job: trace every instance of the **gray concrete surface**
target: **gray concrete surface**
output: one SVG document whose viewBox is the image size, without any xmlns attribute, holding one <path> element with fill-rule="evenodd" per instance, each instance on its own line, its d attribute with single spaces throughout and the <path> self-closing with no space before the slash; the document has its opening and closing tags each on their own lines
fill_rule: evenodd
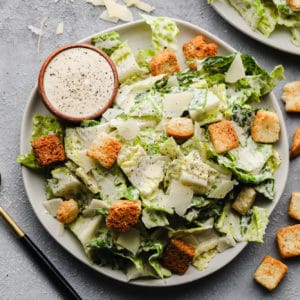
<svg viewBox="0 0 300 300">
<path fill-rule="evenodd" d="M 34 214 L 24 191 L 20 166 L 15 162 L 19 151 L 20 129 L 24 108 L 30 93 L 36 83 L 38 72 L 42 62 L 49 53 L 60 45 L 79 40 L 113 25 L 99 19 L 102 8 L 95 8 L 81 0 L 60 0 L 57 4 L 52 0 L 0 0 L 0 7 L 0 139 L 0 168 L 2 176 L 1 203 L 77 290 L 83 299 L 240 299 L 300 299 L 299 279 L 300 275 L 300 258 L 285 260 L 289 267 L 288 274 L 278 288 L 271 294 L 255 283 L 252 277 L 255 270 L 264 255 L 269 254 L 279 258 L 275 240 L 275 233 L 280 227 L 294 223 L 286 214 L 291 192 L 300 189 L 299 182 L 300 158 L 293 161 L 290 166 L 289 178 L 285 190 L 279 203 L 271 216 L 264 244 L 250 244 L 240 255 L 224 268 L 208 277 L 189 284 L 170 288 L 142 288 L 120 283 L 99 274 L 77 260 L 56 243 L 43 228 Z M 252 40 L 232 27 L 219 17 L 211 7 L 203 0 L 174 0 L 170 1 L 146 0 L 157 7 L 153 15 L 164 15 L 189 21 L 210 31 L 239 50 L 254 55 L 265 68 L 271 70 L 276 64 L 282 64 L 285 68 L 285 78 L 274 90 L 279 100 L 283 85 L 288 81 L 300 80 L 300 58 L 280 52 Z M 48 279 L 39 267 L 23 249 L 13 234 L 1 219 L 0 224 L 0 299 L 63 299 L 62 295 Z M 299 125 L 300 115 L 285 114 L 281 101 L 279 101 L 286 123 L 290 142 L 294 131 Z M 28 25 L 38 26 L 45 17 L 45 33 L 40 45 L 40 52 L 37 54 L 37 37 L 28 29 Z M 56 23 L 64 20 L 65 28 L 63 35 L 55 36 Z M 139 18 L 137 10 L 133 9 L 135 19 Z"/>
</svg>

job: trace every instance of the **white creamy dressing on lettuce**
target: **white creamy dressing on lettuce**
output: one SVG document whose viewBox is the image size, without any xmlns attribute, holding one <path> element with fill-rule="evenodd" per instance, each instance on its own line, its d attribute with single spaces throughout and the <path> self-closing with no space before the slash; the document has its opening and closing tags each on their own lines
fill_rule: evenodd
<svg viewBox="0 0 300 300">
<path fill-rule="evenodd" d="M 47 66 L 44 77 L 44 85 L 46 96 L 53 106 L 63 114 L 73 117 L 82 117 L 91 115 L 103 108 L 112 95 L 114 87 L 114 76 L 110 65 L 105 58 L 95 51 L 84 47 L 77 47 L 65 50 L 54 57 Z"/>
</svg>

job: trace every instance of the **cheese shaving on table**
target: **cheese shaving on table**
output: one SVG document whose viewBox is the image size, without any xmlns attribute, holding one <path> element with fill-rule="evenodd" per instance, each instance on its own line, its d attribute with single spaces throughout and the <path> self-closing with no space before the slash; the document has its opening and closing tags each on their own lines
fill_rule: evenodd
<svg viewBox="0 0 300 300">
<path fill-rule="evenodd" d="M 57 35 L 63 34 L 64 30 L 64 22 L 61 22 L 57 24 L 56 32 L 56 36 Z"/>
<path fill-rule="evenodd" d="M 119 18 L 115 17 L 110 17 L 107 10 L 104 10 L 100 16 L 100 17 L 102 20 L 111 22 L 116 23 L 119 21 Z"/>
<path fill-rule="evenodd" d="M 104 6 L 105 5 L 103 1 L 104 0 L 86 0 L 86 2 L 91 4 L 95 6 Z"/>
<path fill-rule="evenodd" d="M 148 13 L 149 13 L 155 9 L 155 7 L 150 5 L 150 4 L 147 3 L 139 0 L 123 0 L 128 7 L 132 6 L 136 6 L 135 7 Z"/>
<path fill-rule="evenodd" d="M 112 0 L 103 0 L 104 3 L 107 9 L 109 17 L 114 18 L 114 17 L 126 22 L 130 22 L 133 21 L 133 16 L 131 12 L 126 6 L 116 3 Z"/>
<path fill-rule="evenodd" d="M 38 35 L 37 51 L 39 54 L 40 46 L 41 39 L 44 33 L 44 27 L 46 20 L 46 18 L 44 18 L 41 22 L 40 24 L 40 28 L 36 27 L 32 25 L 28 25 L 28 29 L 30 29 L 34 34 Z"/>
</svg>

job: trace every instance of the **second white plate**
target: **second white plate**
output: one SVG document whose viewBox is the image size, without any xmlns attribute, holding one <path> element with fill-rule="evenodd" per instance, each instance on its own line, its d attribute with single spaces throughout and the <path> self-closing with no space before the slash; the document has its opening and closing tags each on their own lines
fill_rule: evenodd
<svg viewBox="0 0 300 300">
<path fill-rule="evenodd" d="M 254 39 L 262 43 L 274 48 L 282 51 L 288 53 L 296 55 L 300 55 L 300 47 L 296 47 L 291 41 L 291 33 L 287 28 L 278 26 L 274 32 L 272 33 L 270 37 L 266 37 L 258 31 L 253 31 L 241 16 L 224 0 L 218 0 L 211 4 L 217 13 L 222 17 L 230 24 L 237 29 Z"/>
</svg>

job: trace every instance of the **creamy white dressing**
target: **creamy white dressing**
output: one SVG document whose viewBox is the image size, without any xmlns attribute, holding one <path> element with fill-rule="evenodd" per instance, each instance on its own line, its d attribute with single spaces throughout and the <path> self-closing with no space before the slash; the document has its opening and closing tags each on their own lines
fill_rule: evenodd
<svg viewBox="0 0 300 300">
<path fill-rule="evenodd" d="M 44 76 L 44 85 L 45 93 L 52 106 L 61 113 L 76 118 L 87 117 L 92 115 L 103 108 L 112 95 L 114 88 L 114 75 L 111 67 L 104 57 L 94 50 L 82 47 L 77 47 L 64 50 L 54 57 L 47 66 Z"/>
</svg>

